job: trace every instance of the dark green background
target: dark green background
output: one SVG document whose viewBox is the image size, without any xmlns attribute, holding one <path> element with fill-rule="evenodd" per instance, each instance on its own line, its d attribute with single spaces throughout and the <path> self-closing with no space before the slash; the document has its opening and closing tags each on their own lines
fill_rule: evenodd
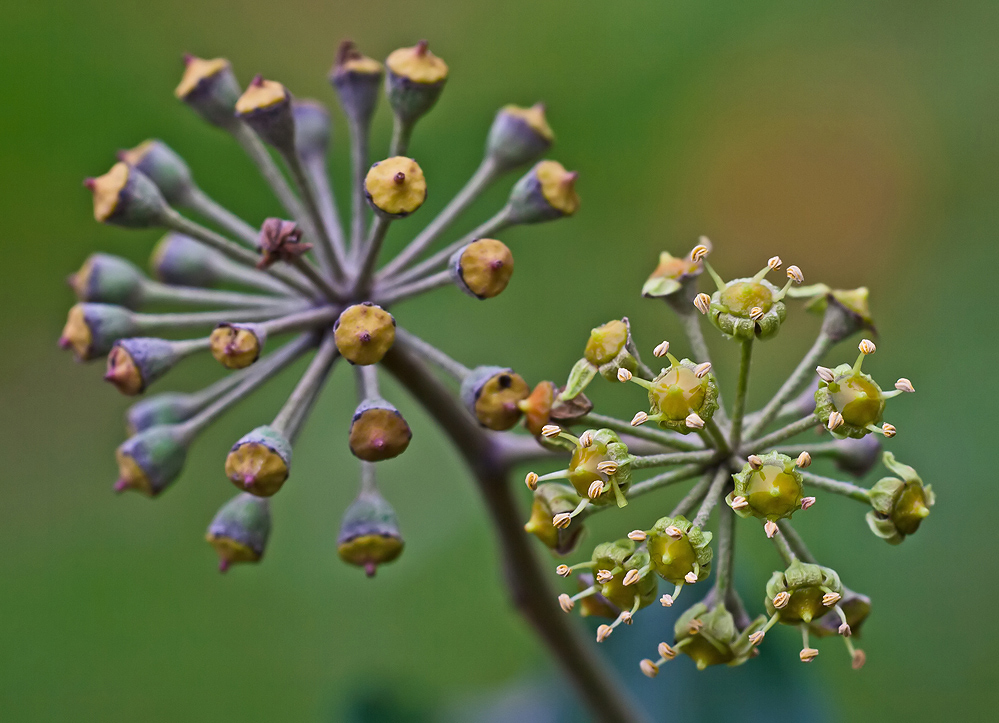
<svg viewBox="0 0 999 723">
<path fill-rule="evenodd" d="M 727 276 L 753 272 L 773 253 L 801 266 L 808 281 L 870 286 L 881 338 L 867 369 L 884 383 L 908 375 L 919 393 L 890 403 L 888 417 L 900 431 L 889 447 L 933 484 L 939 503 L 919 535 L 895 549 L 873 538 L 855 504 L 826 496 L 798 525 L 821 558 L 876 601 L 863 641 L 870 663 L 854 674 L 835 640 L 811 667 L 790 666 L 789 688 L 810 680 L 836 718 L 923 721 L 989 719 L 995 699 L 995 472 L 996 314 L 994 309 L 999 61 L 997 3 L 845 0 L 826 2 L 688 1 L 326 2 L 8 2 L 0 16 L 0 180 L 4 352 L 0 367 L 0 718 L 13 721 L 338 720 L 344 695 L 371 686 L 392 687 L 414 708 L 458 701 L 546 672 L 544 654 L 506 603 L 485 514 L 453 451 L 403 394 L 389 390 L 416 430 L 406 457 L 382 465 L 383 489 L 398 509 L 408 544 L 404 558 L 370 582 L 335 559 L 338 518 L 353 494 L 357 472 L 344 440 L 354 398 L 350 377 L 340 368 L 297 447 L 295 478 L 275 501 L 275 530 L 265 565 L 218 576 L 202 530 L 232 489 L 220 471 L 230 441 L 273 414 L 293 380 L 287 376 L 219 423 L 196 445 L 181 481 L 159 500 L 109 493 L 125 401 L 100 380 L 100 364 L 77 366 L 54 345 L 71 297 L 62 280 L 93 249 L 144 259 L 157 234 L 97 226 L 80 180 L 107 170 L 116 149 L 160 136 L 189 160 L 203 189 L 254 221 L 278 210 L 233 141 L 202 124 L 172 96 L 183 52 L 230 57 L 242 82 L 259 72 L 286 83 L 295 94 L 333 101 L 325 79 L 338 39 L 350 36 L 376 58 L 425 36 L 452 68 L 447 90 L 411 145 L 431 184 L 427 209 L 395 228 L 394 244 L 429 220 L 475 167 L 491 116 L 502 103 L 546 101 L 558 139 L 552 156 L 580 171 L 581 212 L 569 221 L 508 232 L 518 270 L 503 297 L 478 304 L 450 289 L 396 310 L 400 322 L 468 363 L 511 363 L 530 380 L 564 377 L 592 325 L 629 314 L 645 351 L 664 337 L 685 348 L 663 307 L 636 294 L 662 248 L 684 253 L 703 232 L 716 241 L 715 265 Z M 810 342 L 815 322 L 795 310 L 785 330 L 761 349 L 751 395 L 762 403 Z M 744 526 L 739 579 L 755 609 L 776 558 L 754 526 Z M 669 510 L 676 493 L 668 493 L 599 520 L 589 542 L 616 536 Z M 207 360 L 178 370 L 171 383 L 189 389 L 218 373 Z M 628 416 L 640 401 L 603 386 L 593 395 Z M 773 650 L 793 663 L 798 645 L 792 630 L 767 636 Z M 345 131 L 337 120 L 336 184 L 345 186 Z M 731 384 L 732 346 L 715 339 L 716 364 Z M 502 203 L 505 185 L 475 207 L 479 219 Z M 377 119 L 378 148 L 387 143 L 387 113 Z M 716 692 L 725 691 L 727 671 L 709 671 Z M 789 715 L 777 690 L 769 713 Z M 835 362 L 855 355 L 847 344 Z"/>
</svg>

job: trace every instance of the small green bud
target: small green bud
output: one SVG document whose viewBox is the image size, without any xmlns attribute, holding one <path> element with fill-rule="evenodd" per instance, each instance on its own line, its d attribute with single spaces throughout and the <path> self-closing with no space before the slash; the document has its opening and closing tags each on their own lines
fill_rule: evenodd
<svg viewBox="0 0 999 723">
<path fill-rule="evenodd" d="M 94 218 L 99 222 L 126 227 L 145 228 L 158 225 L 167 209 L 166 201 L 155 184 L 141 172 L 119 161 L 107 173 L 100 177 L 85 179 L 84 186 L 93 193 Z"/>
<path fill-rule="evenodd" d="M 774 572 L 766 587 L 765 607 L 769 616 L 777 615 L 779 621 L 786 624 L 810 623 L 824 616 L 841 597 L 843 592 L 843 587 L 838 575 L 833 569 L 795 560 L 782 572 Z"/>
<path fill-rule="evenodd" d="M 352 419 L 349 434 L 349 446 L 352 453 L 360 459 L 370 462 L 382 461 L 393 458 L 403 453 L 408 446 L 412 436 L 411 429 L 399 411 L 390 403 L 383 399 L 364 400 L 357 408 Z"/>
<path fill-rule="evenodd" d="M 522 413 L 518 404 L 529 396 L 530 388 L 522 377 L 508 368 L 493 366 L 476 367 L 462 382 L 460 393 L 461 398 L 466 407 L 482 426 L 497 431 L 504 431 L 513 427 L 520 418 Z"/>
<path fill-rule="evenodd" d="M 646 544 L 655 572 L 665 580 L 675 585 L 681 585 L 688 581 L 686 576 L 693 573 L 699 581 L 707 578 L 710 572 L 713 553 L 710 545 L 712 534 L 692 525 L 683 515 L 674 518 L 664 517 L 659 519 L 648 534 Z"/>
<path fill-rule="evenodd" d="M 512 190 L 508 204 L 511 223 L 518 224 L 536 223 L 573 215 L 579 208 L 579 198 L 574 188 L 578 173 L 568 171 L 557 161 L 543 160 L 538 163 L 516 183 Z"/>
<path fill-rule="evenodd" d="M 406 217 L 421 207 L 427 197 L 427 185 L 422 169 L 413 159 L 403 156 L 395 156 L 373 164 L 365 177 L 364 186 L 365 197 L 376 213 L 384 218 L 397 219 Z"/>
<path fill-rule="evenodd" d="M 564 401 L 573 399 L 582 392 L 599 373 L 610 381 L 616 381 L 618 372 L 621 368 L 633 373 L 638 369 L 638 354 L 631 336 L 629 319 L 626 317 L 620 320 L 613 320 L 591 330 L 582 358 L 572 368 L 565 386 L 559 398 Z"/>
<path fill-rule="evenodd" d="M 535 161 L 548 151 L 554 139 L 554 134 L 545 117 L 545 105 L 539 103 L 526 108 L 508 104 L 498 112 L 490 129 L 486 147 L 486 155 L 494 161 L 499 169 L 504 170 L 511 169 Z"/>
<path fill-rule="evenodd" d="M 350 306 L 341 313 L 334 325 L 335 342 L 340 354 L 352 364 L 367 365 L 378 363 L 393 345 L 395 338 L 395 321 L 391 314 L 375 304 L 366 302 Z"/>
<path fill-rule="evenodd" d="M 239 439 L 232 447 L 225 461 L 225 471 L 228 478 L 238 487 L 260 497 L 270 497 L 279 491 L 289 475 L 292 450 L 291 444 L 282 433 L 270 426 L 265 425 L 256 428 Z"/>
<path fill-rule="evenodd" d="M 235 115 L 246 123 L 265 141 L 281 151 L 293 152 L 295 140 L 295 125 L 291 107 L 292 99 L 287 89 L 279 82 L 266 80 L 258 74 L 235 103 Z"/>
<path fill-rule="evenodd" d="M 181 81 L 175 90 L 175 96 L 185 102 L 207 121 L 214 125 L 226 128 L 231 127 L 236 103 L 241 93 L 240 87 L 232 71 L 229 61 L 221 58 L 207 60 L 188 55 L 185 59 L 185 70 Z"/>
<path fill-rule="evenodd" d="M 161 393 L 142 400 L 132 405 L 126 412 L 126 425 L 129 435 L 135 435 L 153 426 L 175 424 L 185 421 L 191 417 L 201 407 L 190 394 L 176 393 Z"/>
<path fill-rule="evenodd" d="M 108 304 L 90 303 L 78 303 L 71 308 L 59 341 L 60 346 L 65 349 L 72 349 L 78 361 L 86 361 L 106 355 L 117 340 L 136 335 L 139 331 L 132 312 L 122 307 Z"/>
<path fill-rule="evenodd" d="M 554 515 L 571 512 L 581 503 L 581 497 L 570 487 L 556 483 L 542 483 L 534 492 L 530 518 L 524 526 L 525 531 L 535 536 L 547 547 L 557 554 L 562 555 L 569 554 L 577 546 L 584 529 L 583 522 L 585 511 L 577 515 L 570 526 L 557 529 L 553 524 Z"/>
<path fill-rule="evenodd" d="M 210 350 L 214 358 L 227 369 L 242 369 L 256 362 L 260 355 L 267 337 L 265 328 L 259 324 L 249 323 L 221 323 L 211 333 L 209 338 Z"/>
<path fill-rule="evenodd" d="M 293 100 L 292 105 L 295 133 L 295 147 L 299 157 L 304 158 L 318 157 L 325 159 L 329 146 L 331 134 L 331 124 L 329 112 L 324 105 L 316 100 Z"/>
<path fill-rule="evenodd" d="M 775 451 L 758 458 L 758 468 L 747 462 L 739 473 L 733 475 L 734 490 L 726 497 L 726 501 L 741 518 L 753 517 L 774 522 L 783 518 L 790 518 L 795 511 L 801 508 L 803 496 L 803 481 L 794 459 Z"/>
<path fill-rule="evenodd" d="M 132 309 L 136 308 L 141 304 L 143 295 L 143 285 L 146 280 L 140 269 L 129 261 L 120 257 L 101 253 L 96 253 L 89 256 L 79 270 L 67 279 L 79 301 L 113 304 Z"/>
<path fill-rule="evenodd" d="M 209 526 L 205 538 L 215 549 L 219 558 L 219 571 L 225 573 L 233 563 L 258 562 L 263 556 L 271 528 L 271 517 L 268 500 L 246 493 L 240 493 L 225 504 L 218 512 Z"/>
<path fill-rule="evenodd" d="M 403 552 L 404 542 L 399 529 L 395 513 L 389 503 L 376 492 L 363 492 L 347 509 L 342 520 L 338 540 L 338 554 L 343 561 L 364 568 L 368 577 L 374 577 L 378 565 L 394 561 Z"/>
<path fill-rule="evenodd" d="M 385 71 L 381 63 L 363 55 L 352 41 L 346 39 L 340 43 L 336 56 L 335 64 L 328 77 L 337 93 L 343 110 L 353 123 L 361 127 L 366 127 L 370 122 L 376 106 L 379 87 Z"/>
<path fill-rule="evenodd" d="M 892 453 L 886 451 L 883 456 L 883 464 L 898 477 L 884 477 L 871 488 L 870 495 L 873 510 L 867 513 L 866 519 L 873 533 L 891 544 L 900 544 L 905 537 L 916 532 L 922 522 L 930 513 L 930 509 L 935 503 L 935 496 L 930 485 L 924 485 L 920 477 L 913 468 L 897 461 Z"/>
<path fill-rule="evenodd" d="M 448 76 L 448 67 L 446 63 L 429 51 L 427 41 L 422 40 L 416 46 L 397 49 L 390 54 L 386 60 L 387 78 L 386 90 L 389 102 L 396 116 L 405 123 L 411 123 L 430 110 L 440 96 Z"/>
<path fill-rule="evenodd" d="M 740 632 L 731 613 L 721 603 L 710 609 L 703 601 L 688 609 L 676 622 L 674 628 L 677 650 L 689 656 L 700 671 L 712 665 L 724 664 L 737 667 L 759 653 L 748 637 L 762 628 L 766 621 L 762 616 L 753 621 L 749 626 Z"/>
<path fill-rule="evenodd" d="M 589 498 L 593 504 L 604 505 L 616 502 L 619 507 L 626 506 L 627 502 L 624 496 L 631 483 L 631 456 L 626 445 L 622 443 L 616 433 L 608 429 L 599 429 L 583 433 L 592 439 L 588 447 L 579 442 L 575 446 L 568 466 L 566 479 L 580 496 Z M 594 490 L 593 485 L 598 482 L 603 483 L 598 494 L 591 494 Z"/>
<path fill-rule="evenodd" d="M 156 185 L 165 200 L 172 205 L 183 205 L 196 186 L 190 169 L 184 160 L 161 140 L 150 139 L 129 150 L 121 151 L 118 155 L 119 160 L 140 172 Z"/>
<path fill-rule="evenodd" d="M 116 492 L 132 489 L 151 497 L 157 496 L 178 477 L 186 460 L 188 442 L 179 425 L 161 425 L 148 428 L 125 441 L 116 449 L 116 458 L 119 469 L 119 478 L 113 487 Z"/>
<path fill-rule="evenodd" d="M 718 407 L 717 399 L 718 393 L 717 381 L 712 373 L 703 371 L 703 367 L 686 358 L 679 361 L 667 353 L 671 364 L 669 368 L 662 371 L 650 382 L 640 384 L 648 389 L 650 408 L 649 420 L 657 421 L 660 427 L 684 434 L 691 432 L 690 415 L 695 414 L 703 422 L 710 421 Z"/>
<path fill-rule="evenodd" d="M 548 424 L 551 418 L 551 412 L 555 397 L 555 387 L 553 383 L 548 381 L 544 381 L 537 384 L 531 394 L 516 404 L 524 415 L 525 427 L 536 437 L 540 436 L 544 426 Z"/>
<path fill-rule="evenodd" d="M 479 299 L 492 298 L 499 295 L 507 286 L 514 270 L 514 261 L 512 253 L 506 245 L 497 240 L 483 238 L 472 242 L 454 253 L 449 262 L 449 269 L 456 286 L 467 294 Z"/>
<path fill-rule="evenodd" d="M 781 290 L 764 279 L 746 278 L 730 281 L 723 290 L 717 291 L 712 295 L 709 317 L 714 325 L 725 334 L 736 339 L 745 340 L 756 338 L 763 340 L 770 338 L 776 334 L 786 317 L 786 307 L 780 299 Z"/>
<path fill-rule="evenodd" d="M 601 543 L 595 547 L 592 557 L 595 570 L 607 570 L 612 574 L 606 582 L 598 582 L 600 594 L 614 605 L 623 610 L 642 609 L 655 601 L 657 593 L 657 579 L 652 569 L 649 553 L 643 549 L 636 549 L 635 543 L 627 537 L 613 542 Z M 638 572 L 638 580 L 628 585 L 624 582 L 626 575 L 633 570 Z"/>
<path fill-rule="evenodd" d="M 147 337 L 135 337 L 117 340 L 109 353 L 107 361 L 107 369 L 104 379 L 112 383 L 123 394 L 132 396 L 143 393 L 148 385 L 165 375 L 184 355 L 177 352 L 176 346 L 173 342 L 163 339 Z"/>
</svg>

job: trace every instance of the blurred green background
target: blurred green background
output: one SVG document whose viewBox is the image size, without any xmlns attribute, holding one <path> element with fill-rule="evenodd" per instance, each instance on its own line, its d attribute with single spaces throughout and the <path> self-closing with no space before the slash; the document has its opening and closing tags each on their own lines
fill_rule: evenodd
<svg viewBox="0 0 999 723">
<path fill-rule="evenodd" d="M 97 226 L 80 180 L 109 168 L 116 149 L 159 136 L 187 158 L 204 190 L 254 222 L 278 210 L 238 147 L 172 98 L 183 52 L 231 58 L 242 82 L 259 72 L 284 82 L 296 94 L 334 102 L 325 78 L 338 40 L 350 36 L 376 58 L 425 36 L 452 68 L 448 88 L 410 146 L 431 184 L 427 209 L 395 228 L 394 245 L 431 218 L 476 166 L 491 116 L 501 104 L 545 101 L 558 138 L 552 156 L 580 172 L 581 212 L 571 220 L 508 232 L 518 270 L 503 297 L 478 304 L 450 289 L 397 309 L 399 322 L 469 363 L 510 363 L 530 380 L 564 377 L 592 325 L 628 314 L 643 348 L 680 334 L 662 306 L 636 293 L 662 248 L 685 253 L 703 232 L 716 241 L 715 265 L 728 276 L 755 271 L 773 253 L 802 267 L 807 280 L 868 287 L 882 337 L 867 369 L 884 382 L 908 375 L 919 393 L 891 403 L 888 417 L 900 430 L 889 446 L 937 489 L 938 504 L 921 533 L 895 549 L 872 537 L 856 504 L 827 497 L 798 525 L 821 559 L 876 602 L 863 636 L 869 665 L 855 674 L 837 641 L 826 641 L 815 665 L 799 666 L 793 630 L 767 636 L 783 677 L 753 717 L 783 711 L 788 689 L 818 690 L 811 702 L 831 719 L 933 721 L 959 713 L 968 721 L 991 718 L 998 628 L 987 603 L 996 597 L 992 444 L 995 438 L 997 328 L 993 300 L 999 157 L 999 4 L 985 0 L 959 2 L 842 0 L 804 3 L 748 0 L 427 2 L 54 2 L 6 5 L 0 24 L 4 111 L 0 116 L 3 354 L 0 358 L 0 719 L 14 721 L 345 720 L 345 701 L 360 691 L 391 689 L 402 707 L 385 720 L 422 720 L 420 710 L 466 703 L 501 686 L 551 675 L 545 655 L 507 603 L 485 514 L 466 473 L 442 437 L 400 391 L 388 393 L 414 424 L 415 440 L 405 457 L 382 465 L 383 489 L 398 510 L 408 544 L 403 558 L 371 581 L 336 560 L 335 540 L 340 514 L 354 494 L 356 470 L 344 437 L 355 398 L 347 369 L 339 369 L 297 447 L 294 482 L 275 500 L 275 527 L 265 564 L 219 576 L 202 531 L 232 490 L 220 470 L 231 440 L 274 413 L 293 381 L 288 375 L 212 428 L 196 446 L 181 481 L 159 500 L 110 493 L 125 401 L 100 380 L 100 364 L 76 365 L 54 344 L 71 299 L 63 277 L 96 249 L 143 261 L 157 234 Z M 762 346 L 751 393 L 761 403 L 809 345 L 816 321 L 796 311 L 778 339 Z M 738 567 L 743 595 L 758 609 L 766 576 L 779 562 L 756 529 L 745 527 Z M 612 537 L 667 512 L 679 492 L 670 492 L 595 523 L 588 543 Z M 218 373 L 207 360 L 183 367 L 163 387 L 193 388 Z M 506 184 L 481 201 L 456 230 L 465 230 L 503 203 Z M 346 182 L 346 132 L 338 117 L 333 161 L 337 186 Z M 593 396 L 628 417 L 639 402 L 603 387 Z M 731 383 L 733 348 L 714 338 L 716 365 Z M 688 720 L 707 715 L 698 701 L 678 693 Z M 722 669 L 703 676 L 719 692 L 734 673 Z M 388 113 L 377 117 L 377 148 L 387 145 Z M 836 362 L 856 354 L 847 343 Z"/>
</svg>

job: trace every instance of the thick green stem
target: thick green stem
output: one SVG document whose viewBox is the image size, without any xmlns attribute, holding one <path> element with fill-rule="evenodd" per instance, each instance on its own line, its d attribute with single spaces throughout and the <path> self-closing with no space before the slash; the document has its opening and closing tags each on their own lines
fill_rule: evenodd
<svg viewBox="0 0 999 723">
<path fill-rule="evenodd" d="M 866 504 L 870 504 L 870 494 L 868 490 L 848 482 L 838 480 L 818 475 L 802 470 L 800 472 L 805 484 L 812 487 L 848 497 Z"/>
<path fill-rule="evenodd" d="M 788 543 L 788 541 L 780 529 L 778 524 L 778 529 L 772 538 L 772 540 L 785 565 L 791 565 L 797 558 L 797 557 Z"/>
<path fill-rule="evenodd" d="M 281 297 L 187 286 L 174 286 L 147 279 L 142 282 L 142 302 L 184 304 L 221 307 L 268 307 L 289 305 L 289 300 L 285 297 Z"/>
<path fill-rule="evenodd" d="M 393 220 L 379 215 L 375 217 L 367 238 L 358 254 L 359 264 L 355 293 L 368 293 L 371 287 L 373 271 L 386 235 Z"/>
<path fill-rule="evenodd" d="M 713 446 L 723 455 L 729 455 L 732 451 L 722 431 L 718 426 L 714 419 L 706 420 L 704 429 L 700 430 L 700 434 L 706 446 Z"/>
<path fill-rule="evenodd" d="M 344 278 L 344 260 L 338 254 L 330 234 L 309 176 L 297 152 L 293 148 L 281 154 L 289 170 L 301 197 L 306 215 L 309 221 L 309 230 L 317 242 L 314 249 L 324 272 L 335 280 Z"/>
<path fill-rule="evenodd" d="M 721 505 L 719 509 L 718 541 L 717 553 L 715 557 L 716 563 L 716 580 L 714 588 L 717 600 L 722 601 L 726 600 L 728 590 L 732 587 L 735 535 L 735 521 L 736 517 L 733 510 L 727 505 Z"/>
<path fill-rule="evenodd" d="M 349 120 L 348 125 L 350 137 L 352 168 L 353 172 L 352 187 L 352 213 L 351 217 L 350 254 L 356 257 L 364 238 L 364 231 L 366 224 L 364 184 L 369 165 L 368 134 L 368 127 Z"/>
<path fill-rule="evenodd" d="M 407 152 L 412 132 L 415 126 L 415 121 L 405 121 L 396 116 L 394 118 L 392 138 L 390 144 L 389 157 L 404 156 Z"/>
</svg>

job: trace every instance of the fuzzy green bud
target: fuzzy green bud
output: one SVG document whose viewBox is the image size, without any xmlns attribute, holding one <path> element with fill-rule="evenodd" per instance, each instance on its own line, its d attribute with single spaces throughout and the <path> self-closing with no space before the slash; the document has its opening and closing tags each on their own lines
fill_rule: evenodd
<svg viewBox="0 0 999 723">
<path fill-rule="evenodd" d="M 726 501 L 740 517 L 754 517 L 775 522 L 783 518 L 790 518 L 793 513 L 800 508 L 803 497 L 803 480 L 794 460 L 788 456 L 774 451 L 759 458 L 757 467 L 747 462 L 738 474 L 733 475 L 734 490 L 726 497 Z"/>
<path fill-rule="evenodd" d="M 507 246 L 498 240 L 482 238 L 472 242 L 454 253 L 449 262 L 449 269 L 456 286 L 465 293 L 479 299 L 493 298 L 501 293 L 507 286 L 514 270 L 514 261 L 512 253 Z"/>
<path fill-rule="evenodd" d="M 538 163 L 516 183 L 511 192 L 508 208 L 511 223 L 518 224 L 536 223 L 573 215 L 579 208 L 579 198 L 575 190 L 575 183 L 578 176 L 577 172 L 568 172 L 558 161 L 544 160 Z"/>
<path fill-rule="evenodd" d="M 220 572 L 226 572 L 232 564 L 258 562 L 263 556 L 271 528 L 271 517 L 268 500 L 246 493 L 241 493 L 227 502 L 218 512 L 209 526 L 206 535 L 206 539 L 218 553 Z"/>
<path fill-rule="evenodd" d="M 68 278 L 69 284 L 80 301 L 113 304 L 132 309 L 137 308 L 143 301 L 143 286 L 146 279 L 142 272 L 137 266 L 123 258 L 103 253 L 96 253 L 89 256 L 79 270 Z"/>
<path fill-rule="evenodd" d="M 383 399 L 371 399 L 363 402 L 358 406 L 352 419 L 349 434 L 349 448 L 357 458 L 370 462 L 376 462 L 393 458 L 403 453 L 408 446 L 412 436 L 411 429 L 399 411 L 390 403 Z"/>
<path fill-rule="evenodd" d="M 930 485 L 924 485 L 920 477 L 913 468 L 897 461 L 892 453 L 886 451 L 883 456 L 883 464 L 898 477 L 884 477 L 871 488 L 870 497 L 873 510 L 867 513 L 866 519 L 873 533 L 891 544 L 900 544 L 905 537 L 916 532 L 922 522 L 930 513 L 930 508 L 935 504 L 935 496 Z"/>
<path fill-rule="evenodd" d="M 239 488 L 261 497 L 270 497 L 279 491 L 289 475 L 292 450 L 291 444 L 281 432 L 267 425 L 256 428 L 239 439 L 232 447 L 225 461 L 225 472 L 230 481 Z"/>
<path fill-rule="evenodd" d="M 548 151 L 554 139 L 554 134 L 545 117 L 545 108 L 543 104 L 538 103 L 530 107 L 521 107 L 514 105 L 507 105 L 498 112 L 490 129 L 486 147 L 486 154 L 500 170 L 508 170 L 535 161 Z"/>
<path fill-rule="evenodd" d="M 157 496 L 178 477 L 186 460 L 188 442 L 180 425 L 160 425 L 146 429 L 125 441 L 116 451 L 116 458 L 119 469 L 119 478 L 113 487 L 116 492 L 132 489 L 151 497 Z"/>
<path fill-rule="evenodd" d="M 181 393 L 161 393 L 142 400 L 132 405 L 126 412 L 126 427 L 130 435 L 134 435 L 151 427 L 159 425 L 177 424 L 190 418 L 201 406 L 192 395 Z"/>
<path fill-rule="evenodd" d="M 511 369 L 497 366 L 476 367 L 462 382 L 460 396 L 467 409 L 483 427 L 497 431 L 504 431 L 513 427 L 519 420 L 522 413 L 518 404 L 529 396 L 530 388 L 521 376 Z"/>
<path fill-rule="evenodd" d="M 364 568 L 368 577 L 374 576 L 378 565 L 394 561 L 403 552 L 404 542 L 399 529 L 395 513 L 389 503 L 376 492 L 363 492 L 347 509 L 342 520 L 338 540 L 338 554 L 344 562 Z"/>
<path fill-rule="evenodd" d="M 389 102 L 396 116 L 405 123 L 411 123 L 430 110 L 440 96 L 448 76 L 448 66 L 444 61 L 429 51 L 426 40 L 419 42 L 416 46 L 397 49 L 390 54 L 386 60 L 387 78 L 386 90 Z"/>
</svg>

